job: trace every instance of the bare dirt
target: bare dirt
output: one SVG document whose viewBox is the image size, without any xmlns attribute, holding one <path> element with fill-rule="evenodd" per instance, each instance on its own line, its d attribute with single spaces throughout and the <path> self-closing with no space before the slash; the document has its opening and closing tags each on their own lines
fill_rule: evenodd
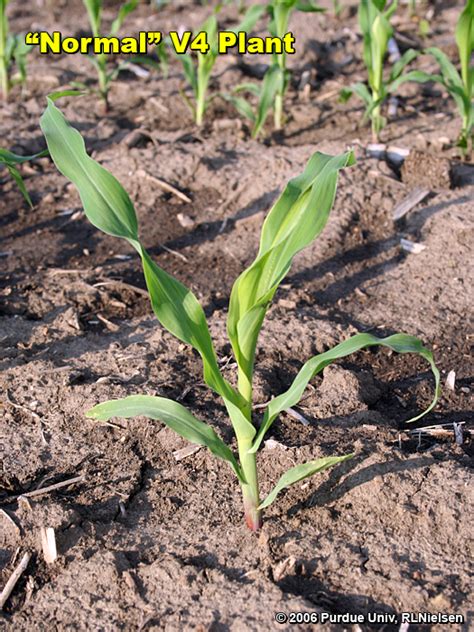
<svg viewBox="0 0 474 632">
<path fill-rule="evenodd" d="M 145 80 L 123 72 L 111 89 L 111 111 L 105 116 L 93 95 L 63 102 L 62 108 L 84 135 L 89 152 L 120 179 L 136 205 L 145 244 L 162 267 L 190 286 L 206 308 L 219 357 L 230 380 L 235 370 L 225 332 L 227 301 L 233 280 L 255 256 L 262 220 L 289 177 L 298 173 L 314 150 L 336 153 L 354 145 L 359 162 L 341 175 L 334 211 L 321 238 L 297 258 L 270 311 L 258 347 L 255 399 L 261 404 L 286 387 L 303 361 L 358 331 L 418 334 L 434 350 L 444 383 L 449 370 L 456 373 L 454 392 L 444 387 L 438 407 L 416 427 L 446 424 L 441 434 L 410 433 L 404 421 L 429 403 L 434 386 L 426 365 L 415 358 L 373 350 L 345 359 L 316 377 L 297 410 L 309 425 L 283 413 L 259 456 L 262 492 L 268 492 L 283 470 L 305 460 L 355 451 L 356 458 L 284 492 L 267 512 L 260 536 L 249 532 L 243 522 L 240 494 L 233 474 L 203 449 L 177 462 L 172 453 L 188 445 L 158 422 L 142 418 L 105 425 L 86 419 L 83 413 L 96 402 L 137 393 L 158 394 L 180 400 L 230 442 L 233 436 L 221 404 L 204 389 L 199 358 L 160 327 L 151 313 L 138 260 L 122 242 L 98 232 L 84 219 L 78 195 L 46 157 L 22 169 L 36 207 L 31 211 L 3 171 L 0 204 L 1 476 L 0 585 L 4 585 L 25 550 L 33 557 L 6 605 L 0 625 L 7 630 L 170 630 L 223 631 L 295 629 L 275 622 L 275 612 L 392 613 L 425 611 L 463 614 L 464 626 L 410 624 L 409 631 L 470 630 L 473 615 L 470 594 L 472 490 L 470 425 L 473 420 L 472 337 L 473 166 L 461 165 L 453 146 L 458 124 L 452 101 L 437 87 L 404 86 L 397 115 L 382 133 L 382 142 L 412 151 L 403 169 L 365 153 L 371 131 L 360 126 L 361 108 L 357 102 L 338 103 L 339 88 L 364 77 L 353 2 L 340 19 L 296 13 L 292 24 L 299 50 L 290 63 L 294 78 L 285 104 L 289 119 L 284 132 L 256 143 L 228 104 L 215 98 L 204 128 L 197 130 L 178 92 L 183 83 L 180 66 L 173 60 L 166 80 L 156 70 Z M 90 63 L 77 56 L 46 58 L 30 55 L 29 84 L 22 100 L 17 89 L 0 111 L 1 146 L 28 155 L 45 147 L 38 123 L 47 93 L 92 76 Z M 11 30 L 87 31 L 86 17 L 78 2 L 10 3 Z M 152 19 L 163 29 L 200 25 L 210 8 L 179 1 L 156 13 L 145 3 L 127 21 L 126 33 L 147 29 Z M 438 4 L 429 41 L 454 56 L 453 29 L 460 3 Z M 218 59 L 212 90 L 224 90 L 248 78 L 242 60 L 232 55 Z M 418 185 L 429 187 L 430 194 L 399 222 L 393 221 L 393 209 Z M 399 630 L 399 623 L 298 625 L 301 630 Z M 425 45 L 402 7 L 396 21 L 402 47 Z M 40 527 L 54 527 L 59 557 L 54 564 L 45 563 L 40 542 Z M 78 476 L 81 482 L 41 495 L 25 497 L 26 493 Z M 190 197 L 190 204 L 161 189 L 152 177 L 163 179 Z M 420 254 L 409 254 L 400 248 L 401 237 L 426 246 Z M 310 94 L 298 90 L 303 71 L 310 71 Z M 453 424 L 463 422 L 463 444 L 454 442 Z M 235 21 L 235 10 L 225 8 L 222 26 Z"/>
</svg>

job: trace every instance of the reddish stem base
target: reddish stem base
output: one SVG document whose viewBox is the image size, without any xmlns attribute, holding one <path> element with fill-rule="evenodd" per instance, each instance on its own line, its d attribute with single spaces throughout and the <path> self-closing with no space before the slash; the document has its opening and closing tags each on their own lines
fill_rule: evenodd
<svg viewBox="0 0 474 632">
<path fill-rule="evenodd" d="M 261 512 L 254 506 L 244 506 L 245 510 L 245 521 L 247 526 L 251 531 L 255 532 L 259 531 L 262 526 L 262 519 Z"/>
</svg>

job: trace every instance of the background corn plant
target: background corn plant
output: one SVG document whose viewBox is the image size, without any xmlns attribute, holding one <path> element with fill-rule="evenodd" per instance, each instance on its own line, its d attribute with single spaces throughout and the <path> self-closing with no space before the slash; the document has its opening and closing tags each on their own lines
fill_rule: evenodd
<svg viewBox="0 0 474 632">
<path fill-rule="evenodd" d="M 351 454 L 324 457 L 296 466 L 285 472 L 265 500 L 260 499 L 256 454 L 266 433 L 282 411 L 298 403 L 310 380 L 332 362 L 366 347 L 381 345 L 400 353 L 415 352 L 427 360 L 435 377 L 435 395 L 430 407 L 410 421 L 420 418 L 435 406 L 439 388 L 439 374 L 430 351 L 416 338 L 401 333 L 381 339 L 367 333 L 355 335 L 333 348 L 308 360 L 302 367 L 287 390 L 276 397 L 268 404 L 258 426 L 253 417 L 253 379 L 255 352 L 260 331 L 267 311 L 279 285 L 289 271 L 295 255 L 311 243 L 324 228 L 334 201 L 339 171 L 355 163 L 352 152 L 331 156 L 317 152 L 311 158 L 302 174 L 290 180 L 265 220 L 255 261 L 235 281 L 231 294 L 227 324 L 228 334 L 238 367 L 237 385 L 231 384 L 221 372 L 203 309 L 193 293 L 154 262 L 139 239 L 137 217 L 131 200 L 115 177 L 87 155 L 83 139 L 68 123 L 50 98 L 40 123 L 51 155 L 59 170 L 77 186 L 88 220 L 103 232 L 125 239 L 140 256 L 153 310 L 163 327 L 180 340 L 192 346 L 202 357 L 204 382 L 223 399 L 235 433 L 238 455 L 218 437 L 213 428 L 199 420 L 181 404 L 162 397 L 138 395 L 99 404 L 86 413 L 92 418 L 106 420 L 114 416 L 129 417 L 141 415 L 160 420 L 187 440 L 206 446 L 215 455 L 229 464 L 237 477 L 242 489 L 246 522 L 250 529 L 258 530 L 261 524 L 261 510 L 267 507 L 284 488 L 349 458 Z"/>
<path fill-rule="evenodd" d="M 393 66 L 388 77 L 384 79 L 384 63 L 388 48 L 388 44 L 393 35 L 393 30 L 390 20 L 397 8 L 397 1 L 393 2 L 388 6 L 386 0 L 361 0 L 358 9 L 359 23 L 363 39 L 363 57 L 368 75 L 368 83 L 358 82 L 341 91 L 341 101 L 347 101 L 354 93 L 363 101 L 366 107 L 364 120 L 371 119 L 373 138 L 377 140 L 382 129 L 386 124 L 386 120 L 382 113 L 382 106 L 390 94 L 394 94 L 402 82 L 416 79 L 412 73 L 403 74 L 404 68 L 417 57 L 418 53 L 412 49 L 407 50 Z"/>
<path fill-rule="evenodd" d="M 208 90 L 213 68 L 218 57 L 218 24 L 216 14 L 212 14 L 197 31 L 206 33 L 209 50 L 205 52 L 196 51 L 194 57 L 191 51 L 184 54 L 177 54 L 182 65 L 185 77 L 192 90 L 194 98 L 194 104 L 189 100 L 184 92 L 182 94 L 193 115 L 194 120 L 197 125 L 202 125 L 205 112 L 210 102 L 208 95 Z M 239 25 L 229 30 L 235 33 L 242 31 L 248 32 L 253 28 L 264 11 L 264 7 L 256 5 L 248 9 Z"/>
<path fill-rule="evenodd" d="M 120 65 L 109 71 L 107 67 L 109 55 L 104 54 L 99 54 L 90 58 L 97 71 L 99 88 L 98 92 L 107 109 L 109 104 L 108 99 L 110 84 L 117 76 L 120 69 Z M 98 38 L 102 35 L 101 31 L 102 21 L 102 0 L 82 0 L 85 6 L 87 11 L 93 36 Z M 117 15 L 111 26 L 109 36 L 116 36 L 126 18 L 137 6 L 139 0 L 129 0 L 121 4 Z"/>
<path fill-rule="evenodd" d="M 456 26 L 455 37 L 459 55 L 460 73 L 444 52 L 434 46 L 423 51 L 432 56 L 439 63 L 440 74 L 433 74 L 417 71 L 412 72 L 412 80 L 421 82 L 434 81 L 443 85 L 455 102 L 461 118 L 461 129 L 458 140 L 458 144 L 465 153 L 469 153 L 472 149 L 474 122 L 474 65 L 472 59 L 474 47 L 474 0 L 467 0 Z"/>
<path fill-rule="evenodd" d="M 290 74 L 286 67 L 287 61 L 287 53 L 272 54 L 272 62 L 265 74 L 261 87 L 252 83 L 245 83 L 238 86 L 232 94 L 224 95 L 227 100 L 231 102 L 242 115 L 252 122 L 252 137 L 257 137 L 261 132 L 271 110 L 273 109 L 274 117 L 274 129 L 279 130 L 283 128 L 284 114 L 284 98 L 289 84 Z M 273 0 L 266 5 L 266 10 L 269 16 L 269 22 L 268 29 L 271 36 L 282 38 L 288 31 L 291 14 L 296 10 L 307 12 L 322 12 L 323 9 L 310 0 Z M 238 95 L 243 92 L 248 92 L 257 96 L 258 102 L 255 110 L 245 97 Z"/>
<path fill-rule="evenodd" d="M 24 34 L 13 34 L 9 32 L 9 25 L 6 11 L 9 0 L 0 0 L 0 88 L 4 99 L 7 99 L 12 85 L 19 83 L 25 85 L 27 76 L 26 65 L 26 58 L 31 49 L 25 42 Z M 12 74 L 13 66 L 16 66 L 16 73 Z"/>
</svg>

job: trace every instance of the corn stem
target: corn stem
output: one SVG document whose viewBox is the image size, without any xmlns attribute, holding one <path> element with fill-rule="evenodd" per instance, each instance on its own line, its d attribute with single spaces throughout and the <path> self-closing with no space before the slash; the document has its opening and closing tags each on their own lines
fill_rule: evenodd
<svg viewBox="0 0 474 632">
<path fill-rule="evenodd" d="M 195 95 L 196 100 L 195 113 L 195 122 L 198 126 L 202 125 L 206 108 L 206 97 L 209 80 L 209 75 L 206 71 L 205 64 L 201 55 L 198 61 L 196 94 Z"/>
<path fill-rule="evenodd" d="M 381 129 L 381 119 L 380 104 L 373 109 L 372 115 L 372 136 L 373 142 L 378 142 Z"/>
<path fill-rule="evenodd" d="M 4 100 L 7 100 L 9 93 L 8 63 L 7 65 L 5 56 L 0 53 L 0 82 L 1 90 Z"/>
<path fill-rule="evenodd" d="M 195 117 L 195 121 L 198 126 L 201 126 L 203 122 L 205 110 L 205 92 L 204 94 L 199 91 L 196 98 Z"/>
<path fill-rule="evenodd" d="M 262 522 L 261 517 L 261 512 L 258 508 L 260 503 L 259 494 L 259 490 L 256 459 L 256 454 L 247 452 L 251 448 L 252 442 L 241 442 L 239 446 L 239 455 L 242 471 L 248 484 L 241 484 L 242 490 L 245 520 L 249 529 L 253 531 L 258 531 L 261 527 Z"/>
<path fill-rule="evenodd" d="M 283 123 L 283 93 L 277 93 L 275 97 L 274 112 L 274 129 L 278 131 L 282 129 Z"/>
<path fill-rule="evenodd" d="M 107 59 L 105 55 L 99 55 L 97 61 L 98 82 L 99 86 L 99 92 L 100 96 L 104 103 L 105 111 L 107 112 L 109 108 L 108 96 L 108 92 L 107 67 Z"/>
<path fill-rule="evenodd" d="M 258 508 L 260 503 L 258 477 L 255 453 L 249 453 L 249 450 L 252 446 L 252 439 L 246 441 L 242 440 L 238 442 L 239 457 L 242 470 L 247 483 L 241 485 L 242 490 L 245 520 L 249 529 L 253 531 L 258 531 L 261 527 L 262 521 L 261 516 L 261 512 Z M 252 385 L 248 378 L 239 367 L 238 380 L 238 387 L 239 391 L 246 401 L 246 406 L 241 410 L 251 423 L 252 399 Z"/>
</svg>

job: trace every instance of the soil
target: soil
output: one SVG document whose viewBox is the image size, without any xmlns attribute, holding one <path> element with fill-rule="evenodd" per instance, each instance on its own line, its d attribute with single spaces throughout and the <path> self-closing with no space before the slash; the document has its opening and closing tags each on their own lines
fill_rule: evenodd
<svg viewBox="0 0 474 632">
<path fill-rule="evenodd" d="M 154 69 L 145 80 L 125 71 L 113 83 L 107 115 L 93 95 L 61 101 L 62 110 L 84 135 L 89 152 L 120 179 L 136 207 L 145 244 L 161 266 L 192 288 L 206 309 L 220 362 L 230 380 L 236 371 L 224 329 L 232 280 L 254 259 L 262 220 L 288 179 L 299 173 L 314 150 L 336 153 L 355 146 L 358 164 L 342 173 L 334 209 L 322 237 L 297 257 L 268 314 L 260 340 L 256 365 L 255 401 L 260 405 L 288 386 L 302 362 L 358 331 L 414 333 L 434 350 L 444 386 L 437 408 L 414 427 L 436 426 L 438 432 L 413 432 L 404 422 L 431 401 L 433 381 L 424 361 L 379 350 L 364 351 L 335 364 L 314 380 L 297 409 L 303 419 L 282 413 L 259 455 L 262 493 L 267 493 L 283 471 L 309 459 L 355 451 L 355 458 L 285 491 L 267 511 L 260 535 L 249 532 L 244 524 L 239 490 L 232 473 L 203 448 L 178 461 L 173 453 L 189 445 L 158 422 L 140 418 L 100 425 L 83 414 L 94 403 L 139 392 L 177 398 L 230 442 L 234 440 L 221 403 L 204 388 L 199 357 L 161 328 L 151 312 L 138 260 L 123 242 L 98 232 L 85 219 L 77 192 L 45 157 L 21 168 L 36 208 L 30 210 L 6 172 L 1 172 L 0 223 L 1 446 L 0 583 L 3 587 L 25 551 L 33 557 L 2 610 L 4 630 L 167 630 L 226 631 L 294 629 L 295 625 L 275 623 L 275 612 L 384 613 L 423 612 L 463 614 L 464 625 L 410 623 L 409 631 L 470 630 L 473 615 L 469 563 L 471 557 L 473 384 L 472 337 L 473 164 L 461 164 L 454 146 L 459 121 L 451 99 L 437 86 L 403 85 L 396 115 L 382 132 L 381 142 L 411 151 L 404 167 L 366 153 L 371 131 L 360 123 L 362 108 L 358 102 L 338 103 L 339 88 L 364 77 L 355 3 L 349 3 L 341 17 L 295 13 L 291 26 L 297 38 L 297 54 L 288 61 L 293 74 L 285 107 L 289 119 L 283 133 L 273 134 L 269 122 L 263 142 L 254 141 L 230 105 L 216 97 L 201 130 L 196 128 L 179 94 L 183 80 L 179 63 L 172 59 L 168 79 Z M 29 81 L 23 97 L 16 88 L 9 102 L 1 105 L 0 145 L 26 155 L 45 147 L 38 123 L 47 93 L 93 77 L 90 64 L 79 56 L 42 57 L 34 52 L 29 58 Z M 79 2 L 10 3 L 11 31 L 87 31 L 85 11 Z M 124 34 L 148 29 L 152 20 L 163 30 L 201 24 L 211 8 L 179 0 L 156 12 L 145 2 L 127 20 Z M 211 91 L 221 92 L 247 79 L 265 60 L 227 55 L 217 62 Z M 460 2 L 436 4 L 428 41 L 455 58 L 453 32 Z M 395 17 L 400 47 L 425 45 L 403 6 Z M 400 624 L 376 623 L 300 624 L 300 630 L 400 630 Z M 420 184 L 431 192 L 398 222 L 392 218 L 395 207 Z M 54 528 L 59 558 L 48 565 L 41 549 L 40 530 L 49 527 Z M 189 203 L 160 188 L 156 177 L 176 187 L 190 199 Z M 80 481 L 36 496 L 30 492 L 80 476 Z M 401 237 L 425 246 L 419 255 L 402 250 Z M 235 23 L 236 9 L 224 7 L 221 25 Z M 309 72 L 311 90 L 299 90 L 303 72 Z M 449 371 L 455 371 L 454 391 L 444 385 Z M 105 21 L 114 17 L 113 3 L 106 3 Z M 455 442 L 454 423 L 463 428 L 462 441 Z"/>
</svg>

